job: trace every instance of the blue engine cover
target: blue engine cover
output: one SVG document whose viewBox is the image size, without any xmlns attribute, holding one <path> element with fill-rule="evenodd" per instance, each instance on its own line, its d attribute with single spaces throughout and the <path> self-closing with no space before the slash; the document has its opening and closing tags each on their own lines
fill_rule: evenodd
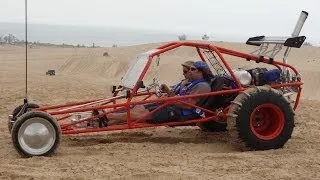
<svg viewBox="0 0 320 180">
<path fill-rule="evenodd" d="M 279 79 L 281 74 L 281 70 L 277 69 L 273 69 L 271 70 L 270 70 L 263 72 L 263 77 L 264 81 L 268 83 L 268 82 L 272 82 L 277 80 Z"/>
</svg>

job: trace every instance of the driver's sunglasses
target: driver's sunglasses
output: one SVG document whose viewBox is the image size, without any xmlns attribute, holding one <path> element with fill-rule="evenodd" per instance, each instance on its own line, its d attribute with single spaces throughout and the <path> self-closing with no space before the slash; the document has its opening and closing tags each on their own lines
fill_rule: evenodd
<svg viewBox="0 0 320 180">
<path fill-rule="evenodd" d="M 193 71 L 197 70 L 198 69 L 194 67 L 190 67 L 190 70 Z"/>
<path fill-rule="evenodd" d="M 192 67 L 191 67 L 187 69 L 183 69 L 183 73 L 185 74 L 189 72 L 189 71 L 193 71 L 198 70 L 196 68 Z"/>
<path fill-rule="evenodd" d="M 190 70 L 191 69 L 185 70 L 187 69 L 183 69 L 183 74 L 185 74 L 189 72 Z"/>
</svg>

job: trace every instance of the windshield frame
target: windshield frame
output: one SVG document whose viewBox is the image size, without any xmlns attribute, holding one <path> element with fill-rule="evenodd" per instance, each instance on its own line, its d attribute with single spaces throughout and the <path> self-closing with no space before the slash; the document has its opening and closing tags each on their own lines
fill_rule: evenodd
<svg viewBox="0 0 320 180">
<path fill-rule="evenodd" d="M 122 86 L 126 88 L 133 89 L 140 77 L 143 73 L 144 70 L 148 64 L 149 61 L 151 60 L 152 54 L 156 53 L 159 50 L 157 49 L 153 49 L 146 52 L 142 53 L 141 53 L 135 56 L 130 62 L 129 68 L 128 69 L 124 76 L 122 78 L 121 82 Z"/>
</svg>

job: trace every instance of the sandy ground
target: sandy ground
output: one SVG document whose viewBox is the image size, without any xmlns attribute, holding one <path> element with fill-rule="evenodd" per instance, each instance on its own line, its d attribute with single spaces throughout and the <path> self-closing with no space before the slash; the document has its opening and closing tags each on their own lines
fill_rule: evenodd
<svg viewBox="0 0 320 180">
<path fill-rule="evenodd" d="M 0 179 L 320 179 L 320 124 L 319 120 L 320 94 L 318 90 L 320 86 L 320 52 L 320 48 L 314 47 L 304 47 L 300 49 L 294 49 L 290 55 L 290 63 L 296 66 L 301 73 L 304 81 L 303 98 L 296 112 L 296 125 L 292 137 L 283 149 L 263 151 L 240 152 L 231 145 L 228 133 L 209 133 L 201 132 L 197 127 L 157 128 L 68 136 L 64 136 L 56 154 L 51 157 L 35 157 L 26 159 L 20 158 L 12 145 L 11 138 L 7 128 L 7 116 L 14 107 L 22 103 L 24 96 L 25 72 L 24 47 L 0 46 L 0 162 Z M 110 85 L 117 83 L 126 70 L 130 59 L 133 55 L 155 48 L 155 44 L 137 46 L 113 48 L 89 49 L 55 48 L 36 47 L 29 50 L 28 99 L 41 105 L 104 97 L 108 95 Z M 193 60 L 197 56 L 187 48 L 182 50 L 175 50 L 161 57 L 159 72 L 152 72 L 151 75 L 159 73 L 166 83 L 172 83 L 182 77 L 175 74 L 180 71 L 179 63 L 185 60 Z M 247 52 L 251 52 L 251 48 L 241 44 L 218 43 L 218 45 Z M 45 72 L 49 69 L 56 69 L 57 76 L 46 76 Z M 234 58 L 227 57 L 236 66 L 245 65 Z M 111 55 L 105 58 L 101 55 L 106 51 Z"/>
</svg>

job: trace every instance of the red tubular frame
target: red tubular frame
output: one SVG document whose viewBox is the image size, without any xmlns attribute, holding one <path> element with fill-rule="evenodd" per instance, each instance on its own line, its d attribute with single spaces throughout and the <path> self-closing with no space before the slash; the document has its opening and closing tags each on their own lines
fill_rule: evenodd
<svg viewBox="0 0 320 180">
<path fill-rule="evenodd" d="M 230 90 L 225 90 L 200 94 L 162 98 L 151 100 L 149 99 L 154 96 L 154 92 L 147 92 L 141 93 L 136 91 L 139 89 L 137 83 L 133 88 L 130 95 L 125 102 L 118 103 L 117 100 L 126 99 L 122 96 L 116 96 L 117 92 L 109 99 L 100 99 L 88 101 L 70 103 L 62 105 L 46 106 L 35 109 L 38 111 L 46 111 L 53 116 L 62 115 L 62 117 L 56 117 L 57 120 L 62 121 L 70 117 L 69 113 L 82 112 L 107 109 L 106 112 L 72 123 L 65 124 L 61 124 L 63 134 L 70 134 L 94 132 L 119 130 L 160 126 L 179 125 L 203 122 L 217 119 L 216 112 L 211 110 L 187 103 L 183 100 L 187 98 L 193 98 L 205 96 L 210 96 L 224 94 L 238 93 L 246 89 L 241 86 L 239 81 L 235 76 L 231 68 L 222 55 L 225 54 L 238 57 L 246 60 L 261 61 L 262 63 L 266 63 L 270 60 L 266 58 L 261 59 L 260 57 L 219 47 L 208 43 L 199 43 L 187 41 L 177 41 L 168 43 L 157 48 L 156 51 L 149 55 L 149 58 L 147 63 L 137 81 L 142 81 L 153 60 L 153 57 L 182 46 L 195 47 L 198 54 L 203 61 L 206 61 L 200 49 L 206 49 L 215 52 L 236 83 L 239 88 Z M 160 124 L 150 124 L 144 123 L 147 119 L 151 115 L 162 108 L 175 102 L 183 103 L 189 106 L 198 108 L 206 112 L 207 117 L 199 119 L 190 120 L 182 122 L 172 122 Z M 91 121 L 97 118 L 123 109 L 127 109 L 127 124 L 121 125 L 113 125 L 101 128 L 75 128 L 74 125 L 87 121 Z M 135 121 L 131 120 L 130 107 L 141 104 L 154 103 L 158 103 L 160 102 L 165 103 L 148 114 Z M 271 87 L 276 89 L 285 87 L 294 86 L 298 87 L 297 97 L 294 106 L 294 110 L 297 108 L 300 98 L 303 82 L 290 82 L 292 83 L 287 83 L 271 85 Z M 280 65 L 289 68 L 297 75 L 299 74 L 293 66 L 275 61 L 270 64 L 280 69 L 281 69 Z M 222 114 L 218 117 L 226 117 L 228 107 L 222 110 Z M 102 101 L 107 101 L 98 105 L 87 107 L 89 105 L 96 104 Z M 137 101 L 133 100 L 136 97 L 142 97 L 142 100 Z M 60 109 L 69 107 L 69 109 Z"/>
</svg>

